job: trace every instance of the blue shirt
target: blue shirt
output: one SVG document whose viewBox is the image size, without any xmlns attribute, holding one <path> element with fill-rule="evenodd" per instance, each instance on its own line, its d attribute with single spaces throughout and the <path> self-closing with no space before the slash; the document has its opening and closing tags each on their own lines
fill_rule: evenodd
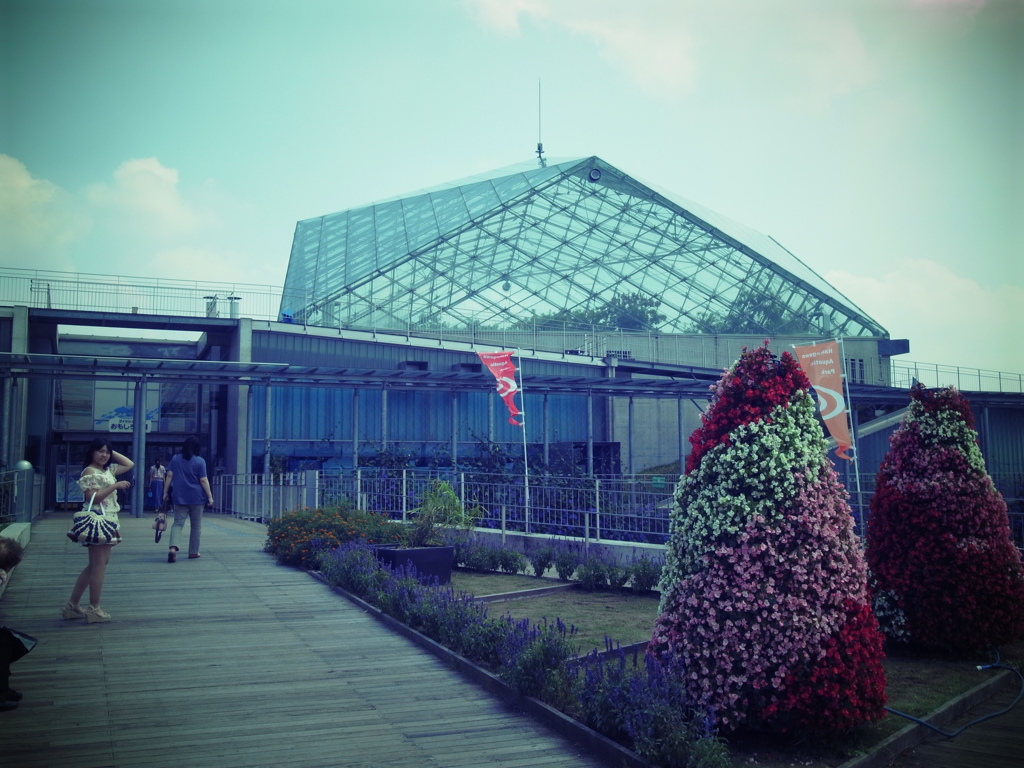
<svg viewBox="0 0 1024 768">
<path fill-rule="evenodd" d="M 172 474 L 170 495 L 172 504 L 185 505 L 205 505 L 207 501 L 207 495 L 199 481 L 207 476 L 206 462 L 201 456 L 194 456 L 190 459 L 183 458 L 181 454 L 177 454 L 172 457 L 168 470 Z"/>
</svg>

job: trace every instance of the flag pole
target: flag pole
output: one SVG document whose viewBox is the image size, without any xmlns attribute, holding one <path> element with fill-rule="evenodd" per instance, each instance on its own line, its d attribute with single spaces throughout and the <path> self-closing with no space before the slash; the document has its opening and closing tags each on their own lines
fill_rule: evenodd
<svg viewBox="0 0 1024 768">
<path fill-rule="evenodd" d="M 843 364 L 843 374 L 844 394 L 846 398 L 848 418 L 850 426 L 854 452 L 853 457 L 853 466 L 857 499 L 858 520 L 860 531 L 862 537 L 866 534 L 863 507 L 863 495 L 861 485 L 859 461 L 859 453 L 858 426 L 852 405 L 852 399 L 850 395 L 848 371 L 848 361 L 845 355 L 844 339 L 837 339 Z"/>
<path fill-rule="evenodd" d="M 522 358 L 520 354 L 520 350 L 517 349 L 515 353 L 519 363 L 517 369 L 519 376 L 519 392 L 521 396 L 522 412 L 520 415 L 521 421 L 523 448 L 524 472 L 524 506 L 525 532 L 530 534 L 530 501 L 529 468 L 527 448 L 527 439 L 525 409 L 525 392 L 523 386 Z"/>
</svg>

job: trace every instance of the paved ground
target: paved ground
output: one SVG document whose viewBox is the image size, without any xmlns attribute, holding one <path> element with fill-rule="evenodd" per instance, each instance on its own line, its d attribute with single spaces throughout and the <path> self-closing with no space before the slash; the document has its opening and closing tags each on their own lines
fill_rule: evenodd
<svg viewBox="0 0 1024 768">
<path fill-rule="evenodd" d="M 598 766 L 602 763 L 528 717 L 513 711 L 412 643 L 395 634 L 306 573 L 276 565 L 262 550 L 264 526 L 215 515 L 206 515 L 201 559 L 166 563 L 166 544 L 153 544 L 151 518 L 123 518 L 126 541 L 114 549 L 102 603 L 114 620 L 106 625 L 60 620 L 59 613 L 87 553 L 64 537 L 71 515 L 58 513 L 35 523 L 26 558 L 16 571 L 0 604 L 0 621 L 39 637 L 40 645 L 13 666 L 12 686 L 25 694 L 20 709 L 0 713 L 0 764 L 14 768 L 118 768 L 292 766 L 544 766 Z"/>
</svg>

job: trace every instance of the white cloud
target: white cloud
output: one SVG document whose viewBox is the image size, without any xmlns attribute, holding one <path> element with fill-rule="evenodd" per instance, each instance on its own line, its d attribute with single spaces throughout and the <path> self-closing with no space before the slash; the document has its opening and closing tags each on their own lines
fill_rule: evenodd
<svg viewBox="0 0 1024 768">
<path fill-rule="evenodd" d="M 521 32 L 521 21 L 527 17 L 536 23 L 563 28 L 571 33 L 589 38 L 595 42 L 600 55 L 615 68 L 623 71 L 642 89 L 652 95 L 672 99 L 692 88 L 695 76 L 693 42 L 681 3 L 660 1 L 645 3 L 645 12 L 639 14 L 635 6 L 601 0 L 466 0 L 466 5 L 483 25 L 506 33 Z"/>
<path fill-rule="evenodd" d="M 74 194 L 49 181 L 35 178 L 20 161 L 0 154 L 0 265 L 8 267 L 124 277 L 164 278 L 213 282 L 244 282 L 273 284 L 280 281 L 281 263 L 287 260 L 287 243 L 279 254 L 268 251 L 265 234 L 257 225 L 250 207 L 224 193 L 214 180 L 185 186 L 177 169 L 167 167 L 156 158 L 134 159 L 121 164 L 107 181 L 92 184 Z"/>
<path fill-rule="evenodd" d="M 709 3 L 692 0 L 648 0 L 639 6 L 615 0 L 466 0 L 466 5 L 481 25 L 507 33 L 521 33 L 526 19 L 539 26 L 557 27 L 592 40 L 599 55 L 650 95 L 671 102 L 715 81 L 716 87 L 736 88 L 751 92 L 755 102 L 761 93 L 783 94 L 795 107 L 819 110 L 836 98 L 860 90 L 876 80 L 879 70 L 858 26 L 855 4 L 812 4 L 782 0 L 764 5 L 732 0 Z M 779 13 L 790 13 L 791 23 L 778 25 Z"/>
<path fill-rule="evenodd" d="M 68 247 L 90 229 L 91 222 L 82 205 L 64 190 L 48 181 L 34 178 L 22 162 L 6 155 L 0 155 L 0 231 L 4 232 L 0 240 L 0 258 L 4 266 L 23 268 L 39 268 L 61 270 L 69 269 L 71 263 Z"/>
<path fill-rule="evenodd" d="M 1019 329 L 1024 326 L 1024 287 L 1008 284 L 989 290 L 935 262 L 923 258 L 898 262 L 881 277 L 867 277 L 843 271 L 828 272 L 824 278 L 888 329 L 893 338 L 909 338 L 912 352 L 906 357 L 914 361 L 1011 372 L 1024 372 L 1024 357 L 1017 337 Z"/>
<path fill-rule="evenodd" d="M 520 17 L 527 15 L 542 18 L 550 14 L 549 3 L 544 0 L 466 0 L 465 6 L 485 25 L 506 32 L 518 32 L 520 25 Z"/>
<path fill-rule="evenodd" d="M 184 200 L 179 185 L 179 175 L 177 170 L 164 166 L 157 158 L 129 159 L 115 170 L 112 183 L 94 184 L 85 191 L 88 201 L 98 209 L 105 210 L 116 217 L 123 217 L 122 226 L 162 236 L 191 235 L 204 224 L 205 216 Z"/>
<path fill-rule="evenodd" d="M 794 78 L 804 83 L 799 95 L 806 104 L 815 109 L 828 106 L 834 98 L 861 90 L 875 80 L 878 74 L 861 34 L 851 19 L 838 14 L 807 15 L 799 16 L 794 25 L 795 44 L 784 53 L 794 67 Z"/>
</svg>

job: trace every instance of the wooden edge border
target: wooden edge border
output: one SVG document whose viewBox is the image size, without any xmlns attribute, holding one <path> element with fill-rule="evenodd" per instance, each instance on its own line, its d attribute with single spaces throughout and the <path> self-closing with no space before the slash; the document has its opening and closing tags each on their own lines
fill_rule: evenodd
<svg viewBox="0 0 1024 768">
<path fill-rule="evenodd" d="M 517 693 L 498 677 L 472 662 L 381 611 L 370 604 L 341 588 L 330 586 L 319 572 L 307 571 L 315 578 L 394 631 L 411 640 L 458 671 L 477 684 L 509 705 L 531 716 L 607 765 L 616 768 L 649 768 L 649 763 L 622 745 L 604 736 L 537 699 Z"/>
<path fill-rule="evenodd" d="M 886 765 L 900 755 L 921 743 L 934 731 L 921 723 L 913 723 L 877 744 L 867 753 L 840 764 L 839 768 L 880 768 Z M 940 728 L 954 721 L 964 713 L 998 693 L 1005 687 L 1009 686 L 1015 676 L 1009 670 L 1002 670 L 1000 673 L 948 702 L 922 720 Z"/>
<path fill-rule="evenodd" d="M 393 630 L 413 641 L 510 705 L 536 718 L 556 732 L 572 741 L 609 766 L 635 768 L 649 768 L 650 764 L 635 753 L 539 700 L 519 694 L 496 676 L 341 588 L 329 585 L 319 572 L 307 571 L 315 578 Z M 919 723 L 912 723 L 903 729 L 881 741 L 866 753 L 842 763 L 838 768 L 881 768 L 903 753 L 920 743 L 934 731 Z M 948 702 L 923 719 L 932 725 L 941 728 L 1010 685 L 1015 676 L 1009 670 L 1003 671 Z"/>
</svg>

